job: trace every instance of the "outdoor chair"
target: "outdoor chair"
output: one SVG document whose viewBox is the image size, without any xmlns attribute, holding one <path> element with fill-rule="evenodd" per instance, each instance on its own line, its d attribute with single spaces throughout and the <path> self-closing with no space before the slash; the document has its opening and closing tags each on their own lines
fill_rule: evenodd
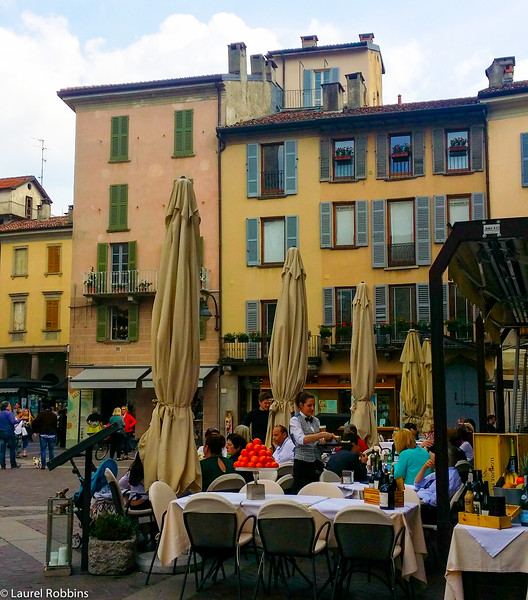
<svg viewBox="0 0 528 600">
<path fill-rule="evenodd" d="M 183 520 L 190 542 L 189 555 L 180 597 L 182 600 L 191 563 L 191 556 L 194 560 L 196 593 L 201 590 L 207 579 L 212 578 L 215 583 L 219 571 L 223 569 L 223 563 L 230 558 L 234 558 L 236 571 L 238 579 L 238 600 L 241 600 L 240 548 L 254 541 L 255 529 L 255 516 L 248 516 L 239 526 L 237 522 L 237 510 L 235 506 L 223 497 L 206 493 L 199 493 L 192 496 L 187 503 L 183 511 Z M 201 577 L 199 583 L 196 557 L 197 553 L 201 558 Z M 205 576 L 205 563 L 209 558 L 213 561 Z M 244 526 L 251 521 L 252 526 L 250 531 L 244 531 Z"/>
<path fill-rule="evenodd" d="M 293 475 L 289 474 L 286 474 L 281 477 L 277 480 L 277 484 L 281 486 L 285 493 L 292 489 L 293 489 L 294 480 Z"/>
<path fill-rule="evenodd" d="M 456 468 L 461 480 L 463 484 L 467 483 L 469 471 L 473 470 L 473 467 L 469 461 L 465 460 L 460 460 L 455 464 L 455 468 Z"/>
<path fill-rule="evenodd" d="M 289 597 L 291 596 L 285 573 L 289 565 L 293 567 L 293 573 L 298 572 L 312 587 L 314 600 L 317 600 L 315 559 L 318 554 L 324 553 L 329 575 L 331 570 L 327 546 L 328 535 L 330 530 L 330 521 L 325 522 L 316 533 L 314 517 L 309 509 L 301 504 L 291 502 L 286 499 L 271 499 L 263 504 L 258 513 L 257 522 L 263 550 L 259 566 L 253 600 L 257 597 L 260 581 L 265 586 L 263 575 L 263 569 L 265 561 L 269 561 L 268 584 L 270 589 L 272 576 L 275 575 L 275 584 L 280 577 Z M 312 581 L 300 570 L 295 560 L 301 558 L 310 560 L 312 564 Z M 324 587 L 331 581 L 329 577 Z"/>
<path fill-rule="evenodd" d="M 292 461 L 288 462 L 280 463 L 277 471 L 277 479 L 279 479 L 283 476 L 289 474 L 293 475 L 293 462 Z"/>
<path fill-rule="evenodd" d="M 283 488 L 276 482 L 271 480 L 265 479 L 259 479 L 258 483 L 264 485 L 266 494 L 284 494 Z M 246 484 L 240 489 L 240 493 L 247 493 L 247 486 L 250 484 Z"/>
<path fill-rule="evenodd" d="M 319 481 L 322 482 L 340 482 L 341 478 L 337 474 L 332 471 L 325 469 L 324 469 L 320 476 Z"/>
<path fill-rule="evenodd" d="M 206 491 L 209 492 L 229 491 L 230 492 L 239 492 L 241 488 L 245 485 L 246 481 L 240 474 L 232 473 L 228 473 L 230 474 L 225 474 L 218 477 L 211 483 Z"/>
<path fill-rule="evenodd" d="M 404 492 L 404 502 L 412 503 L 421 504 L 421 501 L 413 486 L 411 485 L 405 485 Z"/>
<path fill-rule="evenodd" d="M 160 481 L 155 481 L 150 487 L 148 493 L 152 508 L 158 527 L 159 531 L 155 538 L 156 544 L 152 559 L 145 583 L 147 586 L 149 581 L 156 558 L 164 525 L 165 519 L 170 502 L 176 499 L 176 495 L 172 488 L 167 483 Z M 174 559 L 173 575 L 176 569 L 177 559 Z"/>
<path fill-rule="evenodd" d="M 130 503 L 133 498 L 125 499 L 122 492 L 117 479 L 110 469 L 105 469 L 105 477 L 108 482 L 111 491 L 115 509 L 117 514 L 125 514 L 132 518 L 148 517 L 150 522 L 153 523 L 154 519 L 153 509 L 151 507 L 144 509 L 137 509 L 130 505 Z"/>
<path fill-rule="evenodd" d="M 300 490 L 299 489 L 298 495 L 308 495 L 323 496 L 331 498 L 344 498 L 344 494 L 340 488 L 333 484 L 328 482 L 313 482 L 306 485 Z"/>
<path fill-rule="evenodd" d="M 348 578 L 347 589 L 349 589 L 353 571 L 368 573 L 369 581 L 371 575 L 376 577 L 387 585 L 395 600 L 396 596 L 395 586 L 396 582 L 396 575 L 395 558 L 401 554 L 400 539 L 403 533 L 403 527 L 396 535 L 391 518 L 378 508 L 371 506 L 351 506 L 339 510 L 334 520 L 334 531 L 338 548 L 337 566 L 331 600 L 341 591 L 344 583 Z M 371 569 L 381 569 L 381 574 Z"/>
</svg>

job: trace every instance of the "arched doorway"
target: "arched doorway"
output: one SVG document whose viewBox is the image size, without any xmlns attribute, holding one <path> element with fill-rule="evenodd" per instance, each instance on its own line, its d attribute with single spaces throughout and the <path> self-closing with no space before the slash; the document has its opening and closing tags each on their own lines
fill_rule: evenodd
<svg viewBox="0 0 528 600">
<path fill-rule="evenodd" d="M 477 425 L 479 421 L 478 400 L 478 390 L 477 371 L 476 364 L 472 361 L 463 357 L 452 360 L 445 368 L 446 388 L 446 399 L 447 421 L 448 427 L 454 427 L 459 417 L 464 416 L 473 419 Z"/>
</svg>

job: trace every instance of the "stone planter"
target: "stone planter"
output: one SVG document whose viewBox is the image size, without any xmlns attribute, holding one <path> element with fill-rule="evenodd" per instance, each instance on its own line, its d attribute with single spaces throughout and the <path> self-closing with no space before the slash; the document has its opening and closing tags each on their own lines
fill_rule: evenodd
<svg viewBox="0 0 528 600">
<path fill-rule="evenodd" d="M 134 569 L 135 563 L 136 538 L 119 541 L 115 541 L 99 540 L 90 536 L 88 551 L 88 572 L 93 575 L 122 575 L 130 573 Z"/>
</svg>

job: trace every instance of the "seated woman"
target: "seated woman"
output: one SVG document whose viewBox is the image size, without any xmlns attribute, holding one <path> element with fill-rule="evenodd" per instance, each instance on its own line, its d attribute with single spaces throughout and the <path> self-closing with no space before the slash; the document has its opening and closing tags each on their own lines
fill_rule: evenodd
<svg viewBox="0 0 528 600">
<path fill-rule="evenodd" d="M 223 457 L 222 454 L 225 444 L 225 439 L 223 435 L 219 434 L 212 434 L 208 436 L 204 445 L 204 459 L 200 461 L 200 465 L 202 473 L 202 490 L 206 491 L 211 483 L 218 477 L 227 473 L 235 473 L 233 462 L 229 459 Z"/>
<path fill-rule="evenodd" d="M 232 433 L 227 436 L 226 445 L 227 456 L 234 463 L 239 460 L 240 454 L 242 450 L 246 447 L 247 441 L 241 436 L 236 433 Z"/>
<path fill-rule="evenodd" d="M 233 433 L 237 434 L 241 436 L 245 439 L 246 443 L 249 443 L 251 439 L 250 432 L 250 428 L 245 425 L 241 424 L 236 426 L 233 432 Z"/>
<path fill-rule="evenodd" d="M 394 478 L 403 477 L 404 483 L 410 485 L 414 484 L 416 476 L 424 464 L 429 460 L 430 456 L 428 451 L 416 445 L 415 438 L 412 432 L 407 429 L 402 429 L 394 434 L 394 443 L 396 452 L 399 454 L 399 461 L 394 464 Z M 429 467 L 424 474 L 427 475 L 432 472 Z"/>
<path fill-rule="evenodd" d="M 457 426 L 461 435 L 462 443 L 460 444 L 460 448 L 464 453 L 467 461 L 473 465 L 474 455 L 472 444 L 473 444 L 473 437 L 474 429 L 470 422 L 465 423 Z"/>
<path fill-rule="evenodd" d="M 119 480 L 119 485 L 125 499 L 130 500 L 130 506 L 136 508 L 141 509 L 150 507 L 150 503 L 148 498 L 148 494 L 145 490 L 144 485 L 144 468 L 138 451 L 129 469 Z"/>
<path fill-rule="evenodd" d="M 350 442 L 350 448 L 341 447 L 334 452 L 330 457 L 327 463 L 326 468 L 331 471 L 342 477 L 342 470 L 351 470 L 354 474 L 354 482 L 366 481 L 367 477 L 367 467 L 366 469 L 367 456 L 361 452 L 359 442 L 360 439 L 357 433 L 352 433 L 352 426 L 347 426 L 344 431 L 342 438 L 343 442 Z"/>
</svg>

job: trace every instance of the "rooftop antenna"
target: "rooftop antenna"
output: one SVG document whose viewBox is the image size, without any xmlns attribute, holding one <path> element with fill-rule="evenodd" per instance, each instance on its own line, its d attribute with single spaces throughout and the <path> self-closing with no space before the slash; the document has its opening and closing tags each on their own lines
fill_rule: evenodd
<svg viewBox="0 0 528 600">
<path fill-rule="evenodd" d="M 44 151 L 48 149 L 44 145 L 44 139 L 36 138 L 31 138 L 33 139 L 40 142 L 41 150 L 41 167 L 40 176 L 39 178 L 41 186 L 43 186 L 43 175 L 44 163 L 47 161 L 44 157 Z"/>
</svg>

